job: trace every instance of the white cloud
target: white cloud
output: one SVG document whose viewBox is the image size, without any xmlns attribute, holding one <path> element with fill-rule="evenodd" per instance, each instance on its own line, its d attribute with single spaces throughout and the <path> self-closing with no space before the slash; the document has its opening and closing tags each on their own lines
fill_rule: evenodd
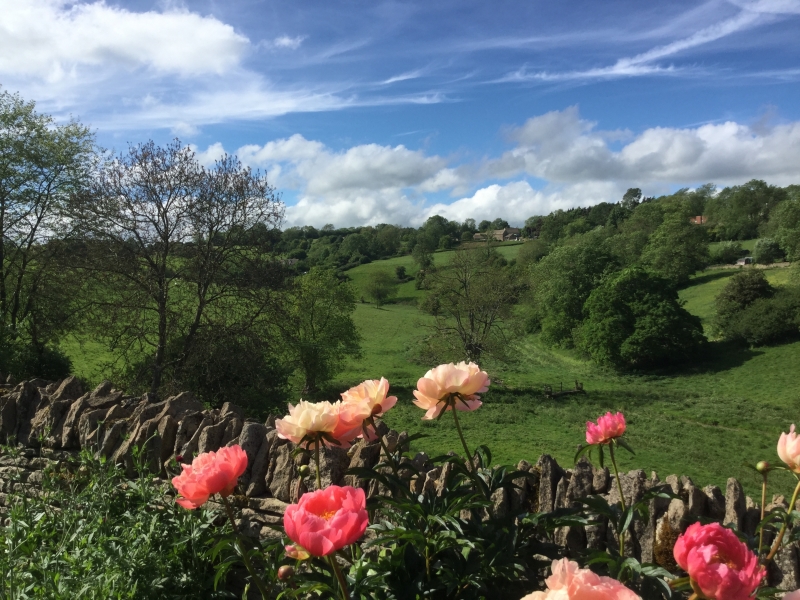
<svg viewBox="0 0 800 600">
<path fill-rule="evenodd" d="M 162 73 L 194 76 L 209 73 L 219 74 L 237 65 L 249 48 L 249 40 L 231 27 L 213 17 L 173 8 L 160 12 L 133 12 L 98 1 L 91 3 L 75 3 L 64 0 L 3 0 L 0 5 L 0 73 L 22 76 L 31 76 L 52 81 L 76 77 L 79 69 L 105 67 L 132 69 L 143 67 Z"/>
<path fill-rule="evenodd" d="M 686 128 L 656 127 L 637 133 L 599 130 L 596 123 L 581 119 L 577 106 L 531 118 L 521 126 L 505 133 L 515 147 L 502 155 L 475 163 L 454 165 L 446 158 L 403 147 L 365 144 L 338 151 L 298 134 L 261 145 L 243 146 L 236 153 L 244 163 L 267 170 L 272 185 L 291 192 L 297 203 L 287 208 L 286 223 L 292 225 L 333 223 L 340 226 L 375 224 L 382 222 L 417 225 L 437 213 L 451 220 L 503 218 L 518 225 L 533 214 L 546 214 L 555 209 L 618 201 L 628 187 L 641 187 L 649 195 L 668 193 L 671 189 L 709 182 L 732 186 L 756 177 L 781 186 L 800 182 L 800 122 L 770 125 L 770 119 L 763 119 L 751 126 L 729 122 Z M 218 143 L 197 155 L 209 162 L 225 151 Z M 446 193 L 462 196 L 452 201 L 432 200 L 430 195 Z M 542 181 L 541 189 L 535 189 L 524 177 L 531 176 Z"/>
<path fill-rule="evenodd" d="M 582 70 L 555 72 L 540 71 L 531 73 L 524 67 L 503 77 L 499 81 L 506 82 L 539 80 L 544 81 L 561 81 L 654 75 L 675 74 L 680 71 L 686 71 L 686 68 L 679 69 L 673 65 L 664 66 L 656 64 L 656 61 L 670 57 L 775 20 L 781 16 L 800 13 L 800 0 L 733 0 L 742 9 L 735 15 L 699 29 L 692 34 L 633 56 L 620 58 L 612 65 Z"/>
<path fill-rule="evenodd" d="M 595 124 L 581 119 L 576 107 L 562 111 L 555 111 L 531 119 L 510 135 L 520 146 L 485 164 L 485 174 L 499 177 L 510 177 L 524 173 L 555 183 L 573 183 L 590 181 L 655 182 L 682 184 L 709 181 L 725 184 L 755 178 L 768 179 L 772 184 L 786 185 L 800 180 L 800 121 L 765 127 L 760 122 L 752 127 L 731 121 L 692 128 L 676 128 L 662 127 L 647 129 L 617 150 L 610 148 L 607 132 L 595 130 Z"/>
<path fill-rule="evenodd" d="M 525 219 L 534 215 L 545 215 L 554 210 L 593 205 L 603 201 L 617 201 L 624 192 L 624 188 L 615 182 L 597 182 L 583 183 L 560 187 L 550 186 L 542 190 L 534 190 L 528 182 L 523 180 L 513 182 L 503 185 L 495 184 L 479 189 L 470 197 L 462 198 L 449 204 L 438 203 L 426 208 L 425 217 L 440 215 L 452 220 L 461 221 L 467 218 L 473 218 L 477 221 L 504 218 L 513 225 L 522 225 Z"/>
<path fill-rule="evenodd" d="M 261 44 L 270 48 L 287 49 L 294 50 L 300 47 L 303 42 L 308 36 L 297 36 L 293 37 L 286 35 L 281 36 L 277 37 L 270 42 L 265 42 Z"/>
</svg>

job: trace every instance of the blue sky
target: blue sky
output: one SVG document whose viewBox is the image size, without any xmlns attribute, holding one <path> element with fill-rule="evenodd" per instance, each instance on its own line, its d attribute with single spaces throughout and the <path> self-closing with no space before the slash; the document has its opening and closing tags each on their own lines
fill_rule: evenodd
<svg viewBox="0 0 800 600">
<path fill-rule="evenodd" d="M 331 223 L 342 226 L 385 222 L 418 225 L 433 213 L 457 220 L 503 217 L 513 223 L 560 208 L 618 200 L 628 187 L 640 187 L 651 196 L 708 182 L 729 186 L 756 177 L 782 186 L 800 181 L 800 0 L 746 0 L 691 2 L 493 0 L 274 2 L 264 0 L 72 2 L 57 0 L 0 0 L 0 85 L 38 102 L 40 109 L 65 120 L 71 115 L 95 128 L 100 145 L 117 151 L 149 137 L 163 143 L 176 136 L 194 146 L 205 163 L 228 151 L 267 174 L 287 203 L 286 225 Z"/>
</svg>

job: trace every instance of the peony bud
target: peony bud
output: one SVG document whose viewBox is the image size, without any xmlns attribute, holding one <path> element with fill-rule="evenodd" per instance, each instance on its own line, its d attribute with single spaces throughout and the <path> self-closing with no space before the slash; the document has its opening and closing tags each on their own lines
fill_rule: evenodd
<svg viewBox="0 0 800 600">
<path fill-rule="evenodd" d="M 766 461 L 759 461 L 756 465 L 756 470 L 761 473 L 764 474 L 768 473 L 771 469 L 771 465 Z"/>
<path fill-rule="evenodd" d="M 308 465 L 303 465 L 298 468 L 298 474 L 302 477 L 307 477 L 310 473 L 310 469 Z"/>
<path fill-rule="evenodd" d="M 283 565 L 278 569 L 277 576 L 279 580 L 284 581 L 290 579 L 294 576 L 295 572 L 294 566 L 287 565 Z"/>
</svg>

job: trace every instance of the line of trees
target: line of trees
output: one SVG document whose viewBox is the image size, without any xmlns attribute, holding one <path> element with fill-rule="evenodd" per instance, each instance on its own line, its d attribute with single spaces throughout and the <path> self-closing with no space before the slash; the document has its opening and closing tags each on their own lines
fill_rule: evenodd
<svg viewBox="0 0 800 600">
<path fill-rule="evenodd" d="M 136 144 L 117 156 L 99 150 L 89 129 L 74 121 L 61 126 L 17 96 L 0 92 L 0 345 L 0 372 L 21 377 L 35 375 L 54 379 L 71 371 L 68 358 L 59 350 L 61 341 L 100 340 L 113 358 L 114 376 L 132 391 L 146 391 L 155 396 L 190 388 L 214 406 L 231 399 L 261 413 L 284 400 L 290 375 L 297 372 L 311 395 L 342 365 L 344 358 L 359 353 L 359 338 L 352 320 L 355 292 L 331 270 L 314 269 L 305 274 L 292 273 L 276 251 L 284 206 L 265 176 L 242 165 L 234 156 L 224 156 L 209 168 L 200 165 L 192 150 L 177 140 L 163 147 L 151 142 Z"/>
</svg>

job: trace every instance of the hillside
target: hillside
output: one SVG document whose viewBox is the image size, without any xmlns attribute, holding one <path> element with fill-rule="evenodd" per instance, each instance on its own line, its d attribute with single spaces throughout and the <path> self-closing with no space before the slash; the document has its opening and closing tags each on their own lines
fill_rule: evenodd
<svg viewBox="0 0 800 600">
<path fill-rule="evenodd" d="M 741 465 L 763 459 L 776 460 L 774 443 L 800 413 L 800 399 L 794 375 L 800 371 L 800 342 L 750 350 L 712 342 L 705 361 L 679 370 L 647 375 L 619 375 L 586 362 L 572 352 L 544 348 L 535 336 L 520 335 L 517 343 L 519 363 L 509 366 L 486 364 L 494 383 L 481 410 L 465 415 L 462 421 L 469 443 L 490 445 L 497 461 L 508 463 L 524 458 L 530 461 L 545 452 L 552 454 L 563 464 L 569 464 L 576 446 L 582 442 L 585 422 L 608 410 L 623 410 L 628 418 L 631 444 L 637 451 L 637 457 L 623 457 L 621 468 L 640 468 L 657 471 L 662 477 L 672 473 L 686 473 L 698 483 L 724 485 L 726 478 L 735 475 L 753 492 L 758 484 L 752 472 Z M 437 422 L 421 422 L 422 412 L 412 404 L 414 383 L 430 366 L 413 364 L 411 351 L 421 338 L 425 316 L 416 309 L 412 301 L 422 294 L 409 282 L 402 285 L 396 302 L 377 309 L 373 305 L 360 304 L 354 316 L 364 339 L 364 359 L 352 362 L 338 380 L 341 388 L 368 378 L 388 377 L 400 400 L 388 419 L 393 428 L 425 433 L 428 437 L 417 444 L 430 452 L 447 452 L 459 444 L 450 418 Z M 712 315 L 714 297 L 735 270 L 700 272 L 680 294 L 688 310 L 707 322 Z M 401 263 L 413 274 L 410 257 L 365 264 L 349 272 L 357 287 L 373 269 L 392 268 Z M 546 400 L 542 392 L 543 384 L 571 389 L 576 379 L 584 384 L 587 394 Z M 767 278 L 776 286 L 787 282 L 790 272 L 785 269 L 767 270 Z M 444 264 L 451 253 L 436 253 L 437 263 Z M 504 251 L 512 259 L 519 247 L 508 247 Z"/>
</svg>

